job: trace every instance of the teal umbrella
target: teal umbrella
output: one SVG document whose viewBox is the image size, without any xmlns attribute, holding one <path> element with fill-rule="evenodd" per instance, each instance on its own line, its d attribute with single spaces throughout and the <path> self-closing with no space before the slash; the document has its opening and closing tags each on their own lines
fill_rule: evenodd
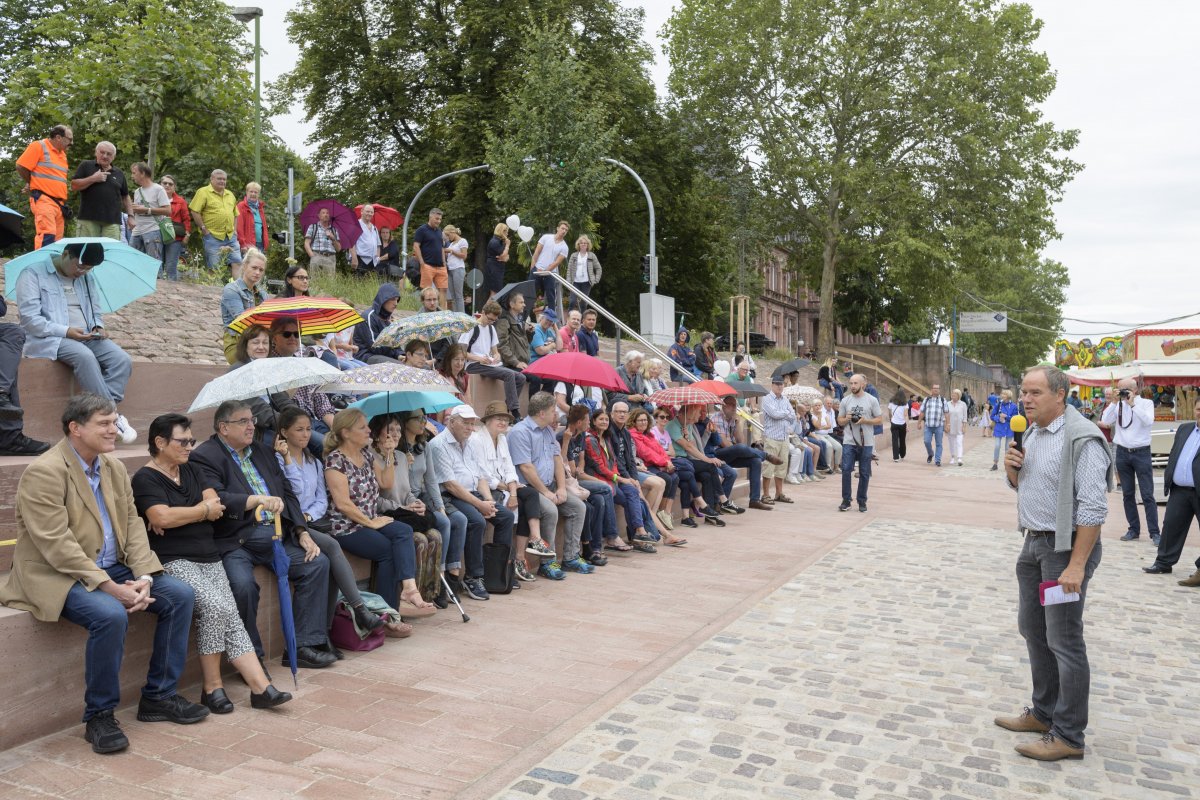
<svg viewBox="0 0 1200 800">
<path fill-rule="evenodd" d="M 87 237 L 62 239 L 9 261 L 4 267 L 5 293 L 9 298 L 15 298 L 17 279 L 21 272 L 30 267 L 40 268 L 47 264 L 51 255 L 60 255 L 67 244 L 77 243 L 99 246 L 103 249 L 104 260 L 87 273 L 87 288 L 97 294 L 101 313 L 110 313 L 154 292 L 161 262 L 123 243 L 112 239 Z"/>
<path fill-rule="evenodd" d="M 384 414 L 421 410 L 427 413 L 432 413 L 461 404 L 462 400 L 447 392 L 415 391 L 385 391 L 368 396 L 350 404 L 347 408 L 356 408 L 362 410 L 369 419 Z"/>
</svg>

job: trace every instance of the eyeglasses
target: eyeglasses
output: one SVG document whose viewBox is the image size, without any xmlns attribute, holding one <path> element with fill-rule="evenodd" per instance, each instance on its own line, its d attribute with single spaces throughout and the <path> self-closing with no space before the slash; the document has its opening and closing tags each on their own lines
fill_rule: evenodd
<svg viewBox="0 0 1200 800">
<path fill-rule="evenodd" d="M 198 441 L 193 438 L 171 438 L 170 441 L 174 442 L 186 448 L 194 447 Z"/>
<path fill-rule="evenodd" d="M 299 338 L 300 334 L 298 331 L 279 331 L 277 335 L 279 335 L 285 338 Z"/>
<path fill-rule="evenodd" d="M 223 423 L 233 426 L 249 426 L 257 424 L 257 417 L 252 416 L 234 420 L 228 420 Z"/>
<path fill-rule="evenodd" d="M 667 415 L 666 415 L 658 414 L 660 415 L 655 415 L 655 419 L 665 420 L 669 420 L 671 418 Z"/>
<path fill-rule="evenodd" d="M 292 277 L 297 280 L 302 280 L 306 281 L 309 280 L 309 276 L 305 274 L 296 274 Z"/>
</svg>

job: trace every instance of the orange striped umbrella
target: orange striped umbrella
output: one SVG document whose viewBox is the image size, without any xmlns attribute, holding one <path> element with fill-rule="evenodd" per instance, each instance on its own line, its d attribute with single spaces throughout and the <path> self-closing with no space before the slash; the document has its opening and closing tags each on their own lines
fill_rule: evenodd
<svg viewBox="0 0 1200 800">
<path fill-rule="evenodd" d="M 338 332 L 364 321 L 359 313 L 340 299 L 329 297 L 305 297 L 297 296 L 288 298 L 283 297 L 268 299 L 258 306 L 242 313 L 230 323 L 229 328 L 239 334 L 252 325 L 258 324 L 269 326 L 276 318 L 291 317 L 298 320 L 301 335 L 322 335 Z"/>
</svg>

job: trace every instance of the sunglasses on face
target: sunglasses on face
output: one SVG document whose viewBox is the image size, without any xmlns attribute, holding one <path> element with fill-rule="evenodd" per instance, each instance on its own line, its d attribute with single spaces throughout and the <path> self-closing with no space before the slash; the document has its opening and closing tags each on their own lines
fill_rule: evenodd
<svg viewBox="0 0 1200 800">
<path fill-rule="evenodd" d="M 197 440 L 193 438 L 173 438 L 170 440 L 186 448 L 190 448 L 196 446 Z"/>
<path fill-rule="evenodd" d="M 669 416 L 665 415 L 657 415 L 656 414 L 655 419 L 664 420 L 669 420 L 670 418 Z"/>
<path fill-rule="evenodd" d="M 281 331 L 277 334 L 285 338 L 299 338 L 300 334 L 298 331 Z"/>
</svg>

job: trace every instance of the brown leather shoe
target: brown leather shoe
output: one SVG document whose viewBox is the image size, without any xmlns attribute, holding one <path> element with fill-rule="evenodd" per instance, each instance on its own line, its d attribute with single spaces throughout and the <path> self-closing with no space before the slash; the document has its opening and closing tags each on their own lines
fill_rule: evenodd
<svg viewBox="0 0 1200 800">
<path fill-rule="evenodd" d="M 749 508 L 759 510 L 773 510 L 773 506 L 765 503 L 760 500 L 751 500 L 749 503 Z"/>
<path fill-rule="evenodd" d="M 1051 727 L 1043 723 L 1031 711 L 1027 706 L 1019 716 L 1006 717 L 1000 716 L 995 718 L 994 723 L 998 726 L 1016 732 L 1048 733 Z"/>
<path fill-rule="evenodd" d="M 1177 581 L 1179 585 L 1187 587 L 1200 587 L 1200 568 L 1187 578 Z"/>
<path fill-rule="evenodd" d="M 1065 759 L 1083 759 L 1085 749 L 1072 747 L 1051 733 L 1047 733 L 1035 742 L 1018 745 L 1014 748 L 1020 754 L 1029 758 L 1041 761 L 1055 761 Z"/>
</svg>

